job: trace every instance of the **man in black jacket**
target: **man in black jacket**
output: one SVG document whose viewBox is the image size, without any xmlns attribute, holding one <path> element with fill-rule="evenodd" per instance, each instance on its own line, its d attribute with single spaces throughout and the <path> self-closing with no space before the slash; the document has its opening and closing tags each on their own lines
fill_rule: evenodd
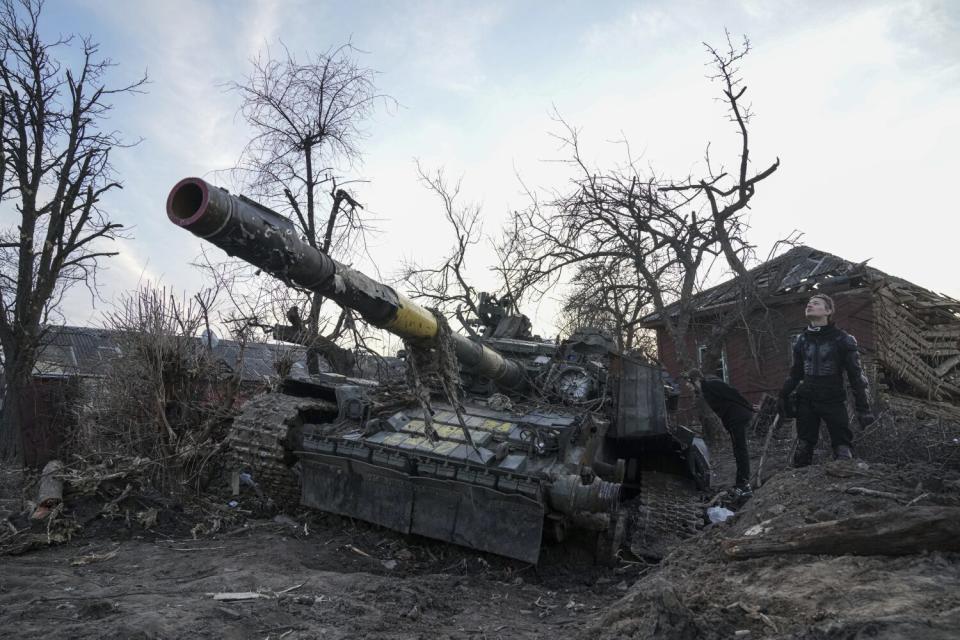
<svg viewBox="0 0 960 640">
<path fill-rule="evenodd" d="M 717 415 L 730 435 L 737 469 L 734 493 L 739 497 L 748 497 L 753 494 L 749 483 L 750 475 L 750 467 L 746 431 L 754 412 L 753 406 L 736 389 L 719 378 L 712 376 L 704 377 L 700 370 L 694 369 L 687 372 L 686 376 L 690 383 L 699 387 L 706 402 Z"/>
<path fill-rule="evenodd" d="M 843 376 L 845 375 L 854 394 L 856 411 L 861 426 L 866 426 L 874 421 L 869 404 L 866 378 L 862 371 L 856 338 L 834 326 L 832 319 L 835 307 L 832 299 L 824 294 L 815 294 L 808 302 L 805 313 L 809 326 L 798 338 L 793 348 L 793 362 L 790 373 L 781 392 L 781 402 L 786 417 L 796 417 L 798 444 L 793 461 L 794 466 L 801 467 L 811 464 L 818 439 L 821 420 L 827 425 L 835 459 L 849 459 L 853 457 L 852 446 L 853 435 L 849 425 Z M 795 391 L 795 411 L 791 394 Z"/>
</svg>

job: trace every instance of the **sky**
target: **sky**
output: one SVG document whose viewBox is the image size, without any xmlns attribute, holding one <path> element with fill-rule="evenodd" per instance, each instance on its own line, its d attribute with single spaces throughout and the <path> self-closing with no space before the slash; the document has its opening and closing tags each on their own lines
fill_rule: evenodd
<svg viewBox="0 0 960 640">
<path fill-rule="evenodd" d="M 117 65 L 110 76 L 117 85 L 148 72 L 147 95 L 121 97 L 116 103 L 109 125 L 140 144 L 117 152 L 114 163 L 125 186 L 102 204 L 131 234 L 100 274 L 100 300 L 76 288 L 62 308 L 70 324 L 98 325 L 121 293 L 146 282 L 189 293 L 202 284 L 190 264 L 200 254 L 200 240 L 168 223 L 164 209 L 167 192 L 180 178 L 195 175 L 216 181 L 216 172 L 234 166 L 249 132 L 237 114 L 239 100 L 222 85 L 243 78 L 256 54 L 285 46 L 302 58 L 349 41 L 361 51 L 357 62 L 378 71 L 377 88 L 396 99 L 398 107 L 380 110 L 368 123 L 354 196 L 378 218 L 379 234 L 369 242 L 376 264 L 362 258 L 354 266 L 386 278 L 394 277 L 404 259 L 431 265 L 453 245 L 438 199 L 417 182 L 415 161 L 462 179 L 461 201 L 482 205 L 485 233 L 496 234 L 510 212 L 527 204 L 520 181 L 547 190 L 565 185 L 554 111 L 579 128 L 586 158 L 601 168 L 623 161 L 621 140 L 662 175 L 700 173 L 707 143 L 715 162 L 736 165 L 738 139 L 707 75 L 704 42 L 723 45 L 725 29 L 735 36 L 748 35 L 754 49 L 741 66 L 753 111 L 751 156 L 759 169 L 780 158 L 780 170 L 759 186 L 751 207 L 749 239 L 763 257 L 777 240 L 799 230 L 805 244 L 875 267 L 959 299 L 960 284 L 949 264 L 960 229 L 953 191 L 960 134 L 960 3 L 948 1 L 770 1 L 576 2 L 569 1 L 457 2 L 183 1 L 49 0 L 41 25 L 45 32 L 90 34 Z M 481 245 L 468 258 L 469 273 L 480 289 L 495 286 L 492 251 Z M 525 309 L 543 335 L 550 335 L 556 302 L 550 299 Z"/>
</svg>

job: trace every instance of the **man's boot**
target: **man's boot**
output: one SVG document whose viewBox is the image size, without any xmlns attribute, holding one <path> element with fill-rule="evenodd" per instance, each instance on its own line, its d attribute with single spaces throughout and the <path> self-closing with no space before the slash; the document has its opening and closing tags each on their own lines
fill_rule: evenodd
<svg viewBox="0 0 960 640">
<path fill-rule="evenodd" d="M 792 463 L 793 467 L 797 468 L 809 466 L 812 462 L 815 448 L 815 444 L 804 440 L 799 440 L 797 444 L 797 448 L 794 454 Z"/>
<path fill-rule="evenodd" d="M 745 481 L 738 481 L 733 489 L 729 490 L 729 493 L 732 498 L 738 501 L 745 501 L 753 496 L 752 488 L 749 482 Z"/>
<path fill-rule="evenodd" d="M 845 445 L 840 445 L 834 448 L 834 460 L 850 460 L 854 458 L 853 452 L 849 446 Z"/>
</svg>

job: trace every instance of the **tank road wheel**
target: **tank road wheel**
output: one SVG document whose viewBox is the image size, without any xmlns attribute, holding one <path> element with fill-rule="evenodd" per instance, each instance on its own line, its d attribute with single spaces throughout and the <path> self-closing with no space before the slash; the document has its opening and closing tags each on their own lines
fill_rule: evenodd
<svg viewBox="0 0 960 640">
<path fill-rule="evenodd" d="M 300 502 L 300 490 L 299 469 L 293 456 L 292 432 L 304 424 L 304 416 L 309 415 L 314 421 L 318 415 L 329 414 L 331 418 L 337 415 L 336 404 L 322 399 L 298 397 L 275 393 L 266 393 L 255 397 L 243 405 L 241 412 L 234 420 L 227 437 L 234 470 L 249 472 L 264 498 L 276 508 L 283 509 L 295 508 Z"/>
</svg>

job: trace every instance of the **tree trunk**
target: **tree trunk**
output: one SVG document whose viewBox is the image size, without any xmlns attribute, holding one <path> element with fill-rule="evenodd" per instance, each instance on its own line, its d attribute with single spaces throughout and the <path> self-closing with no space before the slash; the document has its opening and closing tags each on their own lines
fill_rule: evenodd
<svg viewBox="0 0 960 640">
<path fill-rule="evenodd" d="M 784 553 L 845 555 L 902 555 L 933 551 L 960 551 L 960 507 L 909 507 L 856 516 L 844 519 L 779 530 L 772 530 L 753 536 L 725 540 L 721 545 L 728 556 L 735 559 L 751 558 Z"/>
<path fill-rule="evenodd" d="M 45 465 L 42 472 L 37 497 L 37 507 L 32 515 L 33 519 L 42 519 L 49 515 L 50 511 L 62 503 L 63 499 L 64 482 L 62 476 L 64 466 L 59 460 L 52 460 Z"/>
<path fill-rule="evenodd" d="M 26 386 L 29 381 L 29 375 L 25 381 L 24 376 L 18 373 L 17 368 L 14 367 L 5 372 L 5 378 L 3 387 L 2 410 L 0 414 L 0 460 L 19 466 L 23 464 L 22 401 Z"/>
</svg>

